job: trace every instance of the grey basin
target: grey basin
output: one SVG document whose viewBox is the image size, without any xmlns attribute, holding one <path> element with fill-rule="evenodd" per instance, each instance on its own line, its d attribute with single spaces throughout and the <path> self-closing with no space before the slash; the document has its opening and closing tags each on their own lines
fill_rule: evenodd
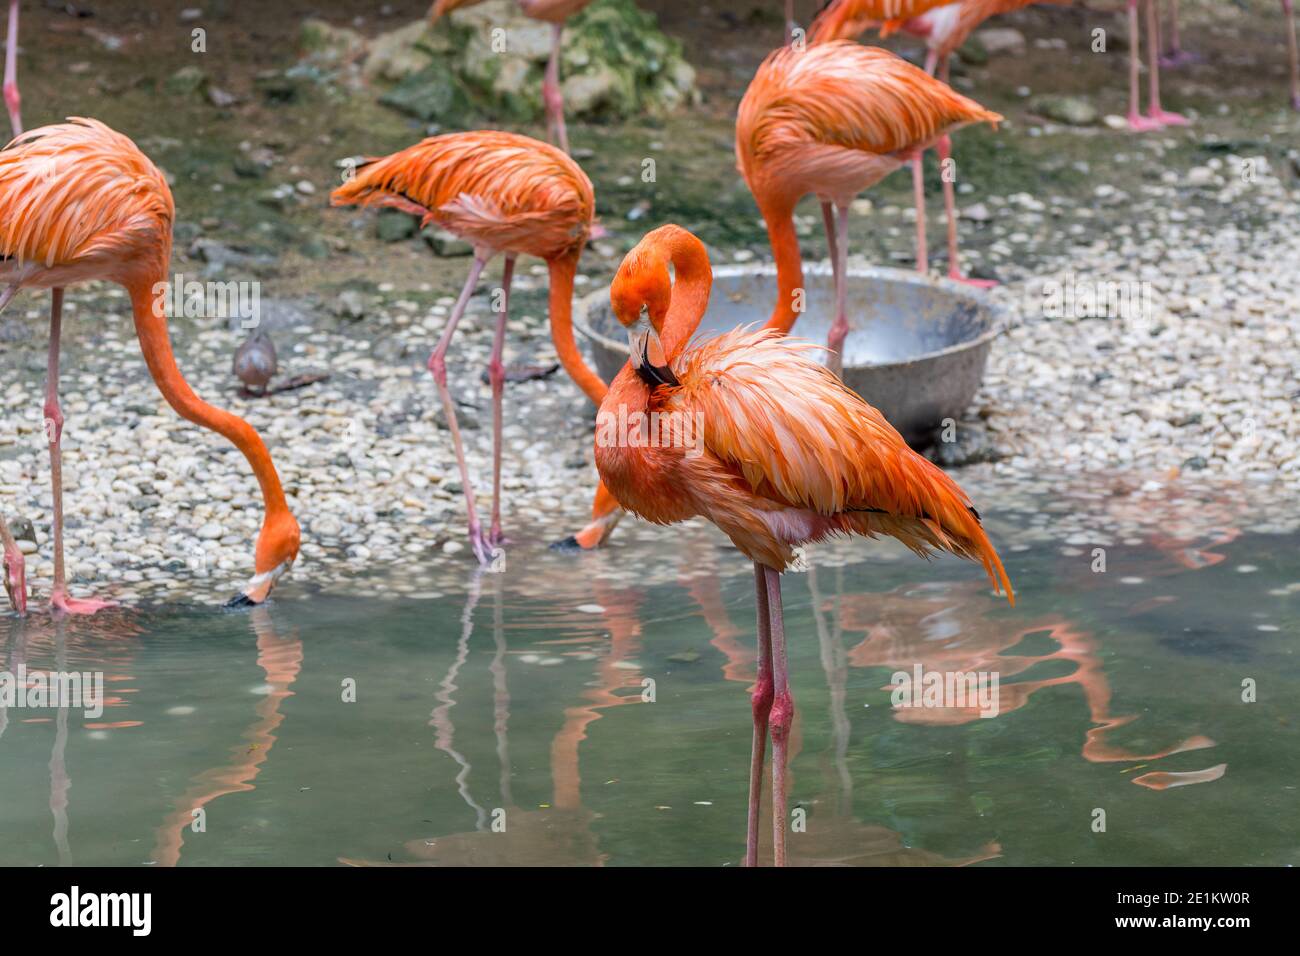
<svg viewBox="0 0 1300 956">
<path fill-rule="evenodd" d="M 844 379 L 850 387 L 881 412 L 912 446 L 923 447 L 932 441 L 935 429 L 948 417 L 959 421 L 980 386 L 992 342 L 1005 327 L 1000 312 L 985 293 L 948 280 L 924 278 L 912 271 L 873 267 L 849 271 L 847 294 L 850 331 L 845 344 Z M 763 323 L 768 319 L 777 293 L 774 266 L 717 266 L 710 305 L 700 327 L 700 335 L 723 331 L 742 324 Z M 575 313 L 575 327 L 589 341 L 596 369 L 608 382 L 622 367 L 628 356 L 626 337 L 612 315 L 606 286 L 579 299 Z M 791 331 L 793 335 L 824 344 L 834 315 L 834 287 L 829 266 L 806 266 L 807 307 Z"/>
</svg>

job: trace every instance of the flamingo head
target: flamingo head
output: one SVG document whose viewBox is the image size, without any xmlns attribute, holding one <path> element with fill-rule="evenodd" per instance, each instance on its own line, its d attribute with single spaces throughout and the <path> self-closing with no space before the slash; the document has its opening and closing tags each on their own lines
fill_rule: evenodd
<svg viewBox="0 0 1300 956">
<path fill-rule="evenodd" d="M 3 584 L 13 608 L 20 614 L 24 614 L 26 610 L 27 591 L 25 581 L 25 563 L 22 553 L 16 547 L 12 549 L 6 548 L 3 553 Z"/>
<path fill-rule="evenodd" d="M 255 559 L 255 573 L 243 590 L 227 603 L 228 607 L 257 605 L 266 601 L 272 589 L 281 577 L 289 571 L 298 556 L 300 543 L 300 530 L 297 521 L 286 509 L 278 514 L 268 514 L 258 541 Z"/>
<path fill-rule="evenodd" d="M 660 339 L 672 297 L 672 281 L 669 271 L 669 262 L 655 238 L 660 229 L 647 236 L 627 254 L 620 266 L 610 290 L 612 311 L 628 335 L 631 365 L 638 375 L 652 387 L 659 384 L 678 385 Z"/>
</svg>

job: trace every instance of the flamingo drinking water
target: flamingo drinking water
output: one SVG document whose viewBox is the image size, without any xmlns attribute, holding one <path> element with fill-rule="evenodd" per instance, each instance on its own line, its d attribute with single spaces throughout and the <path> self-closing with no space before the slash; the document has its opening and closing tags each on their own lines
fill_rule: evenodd
<svg viewBox="0 0 1300 956">
<path fill-rule="evenodd" d="M 631 358 L 611 384 L 597 421 L 596 463 L 604 483 L 624 507 L 652 522 L 668 525 L 702 515 L 722 530 L 754 566 L 758 612 L 759 670 L 752 701 L 754 721 L 746 863 L 757 861 L 759 799 L 766 742 L 770 731 L 773 754 L 773 831 L 776 865 L 785 864 L 786 758 L 794 705 L 789 689 L 780 577 L 801 545 L 836 535 L 893 536 L 922 556 L 941 550 L 981 562 L 994 585 L 1013 600 L 1010 582 L 969 498 L 942 470 L 912 450 L 882 416 L 811 357 L 817 346 L 785 337 L 774 329 L 740 329 L 691 345 L 709 299 L 713 274 L 703 244 L 685 229 L 669 225 L 649 233 L 624 259 L 609 293 L 614 314 L 628 332 Z"/>
<path fill-rule="evenodd" d="M 57 400 L 63 288 L 74 281 L 107 280 L 121 284 L 130 295 L 138 338 L 150 373 L 165 398 L 180 415 L 229 438 L 246 456 L 261 486 L 266 512 L 256 550 L 254 577 L 230 604 L 261 603 L 298 556 L 300 535 L 266 446 L 253 428 L 240 418 L 205 403 L 195 395 L 175 364 L 158 287 L 167 283 L 175 211 L 171 193 L 161 173 L 133 142 L 97 120 L 76 118 L 30 131 L 0 150 L 0 310 L 24 287 L 50 288 L 52 296 L 47 386 L 44 413 L 51 460 L 53 495 L 54 579 L 50 605 L 68 613 L 93 613 L 108 602 L 74 599 L 67 593 L 63 548 L 61 441 L 64 419 Z M 11 591 L 17 582 L 7 577 L 6 585 Z M 6 570 L 10 567 L 6 540 Z"/>
</svg>

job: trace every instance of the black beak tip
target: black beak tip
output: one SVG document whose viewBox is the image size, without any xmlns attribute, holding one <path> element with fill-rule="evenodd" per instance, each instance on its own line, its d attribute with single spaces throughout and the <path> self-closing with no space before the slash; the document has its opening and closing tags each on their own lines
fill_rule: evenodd
<svg viewBox="0 0 1300 956">
<path fill-rule="evenodd" d="M 572 535 L 553 542 L 549 545 L 549 550 L 560 552 L 568 552 L 581 551 L 582 549 L 576 537 Z"/>
<path fill-rule="evenodd" d="M 245 594 L 241 592 L 227 602 L 223 605 L 228 608 L 256 606 L 258 602 L 255 601 Z"/>
</svg>

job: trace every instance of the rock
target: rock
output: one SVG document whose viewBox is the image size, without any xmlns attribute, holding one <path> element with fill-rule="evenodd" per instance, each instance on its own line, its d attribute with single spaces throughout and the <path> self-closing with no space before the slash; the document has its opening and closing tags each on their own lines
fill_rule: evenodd
<svg viewBox="0 0 1300 956">
<path fill-rule="evenodd" d="M 1214 184 L 1216 179 L 1216 175 L 1214 170 L 1206 166 L 1199 166 L 1193 168 L 1188 172 L 1186 181 L 1188 185 L 1193 187 L 1210 186 Z"/>
<path fill-rule="evenodd" d="M 143 495 L 130 499 L 129 504 L 132 509 L 140 512 L 152 509 L 158 507 L 161 503 L 161 498 L 156 495 Z"/>
<path fill-rule="evenodd" d="M 1079 97 L 1047 95 L 1038 97 L 1031 101 L 1031 109 L 1036 113 L 1046 118 L 1074 126 L 1087 126 L 1096 124 L 1100 115 L 1098 110 L 1086 100 Z"/>
<path fill-rule="evenodd" d="M 379 239 L 386 242 L 395 242 L 404 240 L 414 235 L 416 230 L 416 221 L 410 214 L 397 210 L 385 208 L 381 210 L 376 218 L 376 234 Z"/>
<path fill-rule="evenodd" d="M 463 85 L 443 64 L 434 64 L 408 77 L 387 93 L 380 97 L 379 102 L 415 117 L 424 122 L 462 120 L 470 110 L 470 103 Z"/>
<path fill-rule="evenodd" d="M 1182 470 L 1198 471 L 1203 470 L 1208 467 L 1208 462 L 1203 456 L 1194 456 L 1188 458 L 1183 461 L 1181 466 Z"/>
<path fill-rule="evenodd" d="M 979 223 L 988 222 L 993 218 L 987 206 L 982 202 L 969 205 L 962 208 L 959 214 L 960 218 L 965 220 Z"/>
<path fill-rule="evenodd" d="M 332 310 L 336 316 L 356 321 L 364 318 L 366 311 L 366 298 L 358 289 L 347 289 L 339 293 Z"/>
<path fill-rule="evenodd" d="M 448 231 L 430 226 L 421 231 L 421 235 L 437 256 L 442 257 L 459 257 L 472 255 L 473 247 L 469 242 Z"/>
<path fill-rule="evenodd" d="M 228 108 L 232 106 L 238 101 L 236 96 L 223 89 L 215 87 L 209 86 L 207 90 L 207 98 L 212 105 L 221 108 Z"/>
<path fill-rule="evenodd" d="M 203 525 L 197 530 L 196 535 L 200 540 L 218 540 L 223 536 L 224 532 L 222 525 L 216 522 L 208 522 Z"/>
<path fill-rule="evenodd" d="M 186 66 L 178 70 L 169 77 L 165 83 L 164 88 L 167 93 L 178 96 L 189 95 L 204 90 L 208 82 L 207 74 L 197 66 Z"/>
<path fill-rule="evenodd" d="M 29 519 L 21 517 L 8 519 L 8 524 L 10 532 L 17 541 L 26 541 L 36 544 L 36 538 L 34 526 Z"/>
<path fill-rule="evenodd" d="M 301 24 L 299 32 L 299 47 L 310 61 L 329 66 L 355 61 L 363 54 L 367 47 L 366 38 L 358 32 L 345 27 L 337 27 L 319 18 L 308 18 Z"/>
<path fill-rule="evenodd" d="M 936 431 L 935 442 L 931 451 L 931 458 L 944 469 L 1000 460 L 1003 456 L 990 440 L 984 427 L 963 422 L 958 424 L 952 433 L 953 441 L 943 441 L 946 429 L 942 428 Z"/>
<path fill-rule="evenodd" d="M 1026 39 L 1023 33 L 1016 29 L 1008 27 L 993 27 L 976 31 L 973 36 L 974 42 L 990 57 L 1009 55 L 1022 55 L 1026 49 Z"/>
<path fill-rule="evenodd" d="M 447 54 L 452 47 L 446 33 L 430 26 L 427 20 L 421 19 L 412 22 L 403 27 L 381 34 L 369 42 L 369 53 L 362 72 L 368 80 L 378 79 L 395 82 L 399 82 L 429 66 L 437 54 Z"/>
<path fill-rule="evenodd" d="M 236 155 L 232 161 L 232 167 L 236 175 L 242 178 L 251 179 L 264 178 L 268 167 L 246 154 L 241 153 Z"/>
<path fill-rule="evenodd" d="M 288 74 L 280 71 L 270 71 L 259 74 L 254 81 L 254 86 L 268 103 L 277 104 L 290 103 L 296 101 L 305 85 L 305 81 L 302 77 Z"/>
<path fill-rule="evenodd" d="M 575 114 L 594 114 L 607 113 L 621 116 L 634 105 L 635 91 L 630 86 L 625 75 L 603 64 L 597 64 L 590 71 L 565 78 L 562 84 L 566 109 L 571 108 Z"/>
</svg>

